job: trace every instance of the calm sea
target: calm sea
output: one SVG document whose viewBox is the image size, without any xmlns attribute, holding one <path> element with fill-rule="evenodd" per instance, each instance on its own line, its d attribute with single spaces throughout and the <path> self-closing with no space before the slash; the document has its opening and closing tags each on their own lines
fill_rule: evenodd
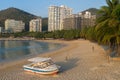
<svg viewBox="0 0 120 80">
<path fill-rule="evenodd" d="M 56 50 L 64 46 L 63 44 L 53 43 L 42 42 L 32 41 L 0 41 L 0 63 L 2 61 L 11 60 L 27 56 L 28 55 L 34 55 L 39 54 L 50 51 Z"/>
</svg>

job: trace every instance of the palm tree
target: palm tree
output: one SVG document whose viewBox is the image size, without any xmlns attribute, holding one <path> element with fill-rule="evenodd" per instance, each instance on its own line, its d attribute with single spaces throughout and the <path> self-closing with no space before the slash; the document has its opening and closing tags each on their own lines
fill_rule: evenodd
<svg viewBox="0 0 120 80">
<path fill-rule="evenodd" d="M 102 6 L 99 12 L 101 15 L 98 19 L 97 21 L 97 25 L 95 29 L 97 33 L 97 39 L 99 43 L 109 44 L 111 46 L 109 47 L 113 47 L 116 46 L 117 48 L 117 54 L 118 52 L 119 54 L 118 49 L 120 42 L 120 16 L 119 18 L 120 14 L 120 0 L 106 0 L 107 6 Z"/>
</svg>

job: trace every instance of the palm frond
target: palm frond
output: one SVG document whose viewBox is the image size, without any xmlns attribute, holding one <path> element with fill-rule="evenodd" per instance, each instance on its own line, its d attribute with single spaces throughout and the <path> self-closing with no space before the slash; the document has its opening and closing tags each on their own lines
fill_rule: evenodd
<svg viewBox="0 0 120 80">
<path fill-rule="evenodd" d="M 111 0 L 106 0 L 107 5 L 111 8 L 113 8 L 113 4 L 112 4 Z"/>
<path fill-rule="evenodd" d="M 105 19 L 105 20 L 97 24 L 95 30 L 99 30 L 101 27 L 105 27 L 109 25 L 107 25 L 109 20 L 110 19 Z"/>
</svg>

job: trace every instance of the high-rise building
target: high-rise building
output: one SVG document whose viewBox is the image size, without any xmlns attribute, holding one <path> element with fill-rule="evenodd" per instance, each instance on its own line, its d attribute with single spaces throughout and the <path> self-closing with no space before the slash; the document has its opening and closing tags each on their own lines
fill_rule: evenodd
<svg viewBox="0 0 120 80">
<path fill-rule="evenodd" d="M 30 24 L 29 31 L 32 32 L 41 32 L 42 30 L 42 19 L 40 18 L 36 19 L 34 19 L 30 21 L 29 26 Z"/>
<path fill-rule="evenodd" d="M 25 23 L 20 20 L 21 21 L 17 21 L 13 19 L 9 19 L 5 20 L 5 29 L 7 32 L 14 33 L 12 32 L 16 33 L 14 32 L 20 32 L 24 30 L 25 28 Z"/>
<path fill-rule="evenodd" d="M 50 6 L 49 9 L 48 13 L 49 12 L 48 26 L 48 31 L 62 30 L 63 28 L 63 19 L 72 14 L 72 9 L 67 7 L 63 5 L 62 6 L 58 7 L 60 6 Z"/>
<path fill-rule="evenodd" d="M 66 30 L 75 29 L 79 29 L 80 31 L 81 27 L 80 24 L 81 26 L 81 16 L 80 18 L 79 14 L 73 14 L 67 17 L 68 18 L 63 19 L 63 28 Z"/>
<path fill-rule="evenodd" d="M 94 26 L 96 22 L 96 15 L 91 14 L 91 12 L 87 11 L 84 13 L 79 13 L 79 15 L 81 18 L 81 28 Z"/>
</svg>

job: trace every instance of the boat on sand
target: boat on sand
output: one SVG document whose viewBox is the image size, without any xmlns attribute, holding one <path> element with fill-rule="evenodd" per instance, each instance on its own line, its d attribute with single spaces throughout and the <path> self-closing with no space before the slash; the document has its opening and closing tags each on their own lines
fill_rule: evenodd
<svg viewBox="0 0 120 80">
<path fill-rule="evenodd" d="M 59 70 L 60 66 L 56 65 L 52 60 L 51 58 L 50 58 L 37 57 L 33 58 L 27 60 L 33 63 L 31 63 L 26 65 L 23 65 L 24 70 L 27 71 L 38 73 L 43 74 L 56 74 Z"/>
</svg>

